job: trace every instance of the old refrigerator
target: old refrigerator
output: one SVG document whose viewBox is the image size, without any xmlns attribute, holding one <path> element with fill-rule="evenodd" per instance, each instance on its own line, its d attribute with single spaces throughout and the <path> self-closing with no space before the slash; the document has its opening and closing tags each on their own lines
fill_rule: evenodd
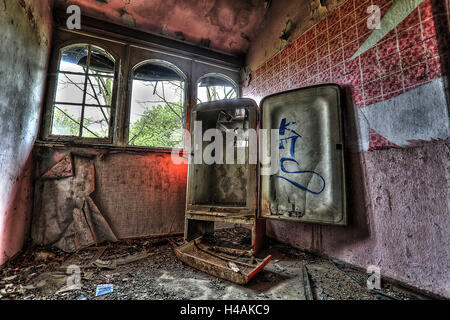
<svg viewBox="0 0 450 320">
<path fill-rule="evenodd" d="M 338 85 L 331 84 L 298 89 L 269 96 L 263 99 L 259 106 L 252 99 L 239 99 L 206 103 L 198 105 L 192 112 L 191 118 L 190 161 L 188 173 L 187 201 L 185 220 L 185 240 L 190 241 L 204 234 L 214 232 L 214 224 L 218 222 L 228 222 L 246 225 L 252 229 L 252 249 L 255 254 L 262 246 L 265 233 L 265 220 L 270 219 L 303 223 L 312 223 L 345 226 L 347 222 L 347 208 L 344 157 L 344 142 L 341 89 Z M 264 155 L 269 156 L 274 149 L 277 159 L 276 166 L 271 169 L 262 163 Z M 223 135 L 223 139 L 213 139 L 207 134 L 207 129 L 218 129 Z M 222 157 L 224 163 L 210 164 L 211 159 L 205 159 L 205 154 Z M 239 132 L 231 145 L 226 148 L 227 132 Z M 211 142 L 223 143 L 223 151 L 212 150 Z M 204 136 L 195 135 L 195 125 Z M 279 137 L 273 137 L 270 130 L 275 130 Z M 233 164 L 227 164 L 231 159 L 235 159 Z M 255 132 L 258 137 L 255 144 Z M 255 155 L 258 161 L 254 161 Z"/>
</svg>

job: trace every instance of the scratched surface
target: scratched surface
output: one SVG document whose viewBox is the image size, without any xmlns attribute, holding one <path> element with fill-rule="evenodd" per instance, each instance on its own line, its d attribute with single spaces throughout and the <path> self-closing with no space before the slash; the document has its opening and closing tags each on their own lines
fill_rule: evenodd
<svg viewBox="0 0 450 320">
<path fill-rule="evenodd" d="M 297 218 L 301 221 L 336 224 L 345 224 L 345 190 L 343 186 L 342 157 L 342 138 L 340 125 L 339 102 L 339 90 L 334 86 L 302 89 L 269 97 L 262 102 L 263 121 L 262 127 L 266 129 L 277 129 L 279 133 L 279 165 L 276 172 L 271 175 L 262 176 L 262 198 L 269 201 L 268 207 L 263 205 L 263 216 L 283 218 Z"/>
<path fill-rule="evenodd" d="M 219 129 L 222 136 L 222 145 L 218 146 L 222 155 L 217 157 L 222 159 L 223 164 L 217 163 L 210 165 L 206 165 L 205 163 L 193 165 L 193 175 L 189 179 L 193 186 L 193 201 L 195 204 L 236 206 L 247 206 L 247 190 L 249 169 L 248 168 L 248 148 L 235 146 L 229 157 L 234 160 L 232 164 L 227 164 L 226 131 L 231 129 L 231 131 L 237 128 L 242 129 L 248 125 L 248 120 L 234 120 L 230 122 L 219 122 L 222 112 L 228 112 L 228 114 L 239 113 L 240 108 L 231 104 L 224 104 L 223 110 L 216 109 L 200 112 L 198 112 L 197 120 L 202 122 L 202 128 L 203 134 L 209 129 Z M 210 149 L 211 142 L 207 141 L 203 141 L 202 150 L 203 156 L 211 154 Z M 230 156 L 234 155 L 234 158 Z"/>
</svg>

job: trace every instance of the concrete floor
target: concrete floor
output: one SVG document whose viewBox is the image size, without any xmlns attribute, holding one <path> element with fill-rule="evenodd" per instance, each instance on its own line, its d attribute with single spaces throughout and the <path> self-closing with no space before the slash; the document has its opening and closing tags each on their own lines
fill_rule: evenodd
<svg viewBox="0 0 450 320">
<path fill-rule="evenodd" d="M 76 299 L 99 300 L 232 300 L 306 300 L 302 271 L 305 263 L 313 298 L 319 300 L 416 299 L 420 297 L 400 290 L 384 282 L 382 291 L 377 293 L 367 291 L 365 287 L 366 274 L 348 268 L 328 259 L 304 252 L 284 244 L 270 241 L 257 258 L 272 254 L 273 260 L 245 286 L 238 285 L 216 278 L 185 265 L 177 259 L 167 239 L 141 239 L 109 244 L 101 258 L 102 261 L 126 257 L 144 251 L 150 254 L 145 258 L 109 269 L 95 267 L 81 268 L 80 289 L 66 291 L 60 290 L 72 282 L 65 266 L 72 265 L 84 266 L 96 255 L 97 249 L 91 248 L 72 255 L 48 248 L 30 248 L 0 270 L 0 292 L 2 300 L 72 300 Z M 113 292 L 102 296 L 96 296 L 96 287 L 101 284 L 113 284 Z"/>
</svg>

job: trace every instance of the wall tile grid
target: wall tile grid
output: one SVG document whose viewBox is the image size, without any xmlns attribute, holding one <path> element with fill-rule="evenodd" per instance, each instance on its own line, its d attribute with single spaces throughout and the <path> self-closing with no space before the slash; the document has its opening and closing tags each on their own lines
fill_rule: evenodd
<svg viewBox="0 0 450 320">
<path fill-rule="evenodd" d="M 445 17 L 447 10 L 444 1 L 437 1 L 431 5 L 431 0 L 426 0 L 400 24 L 380 41 L 376 46 L 355 59 L 349 60 L 369 36 L 372 30 L 367 27 L 369 16 L 367 9 L 371 4 L 378 5 L 381 9 L 382 17 L 392 5 L 392 0 L 348 0 L 324 19 L 311 28 L 289 46 L 270 59 L 253 72 L 251 84 L 243 90 L 244 95 L 259 100 L 267 95 L 292 89 L 325 83 L 336 83 L 350 88 L 354 103 L 361 108 L 366 108 L 375 103 L 392 98 L 442 76 L 441 59 L 436 35 L 441 32 L 447 34 L 445 18 L 439 19 L 440 11 Z M 370 133 L 369 150 L 386 147 L 398 147 L 371 129 Z M 438 25 L 436 21 L 442 21 L 442 25 Z"/>
</svg>

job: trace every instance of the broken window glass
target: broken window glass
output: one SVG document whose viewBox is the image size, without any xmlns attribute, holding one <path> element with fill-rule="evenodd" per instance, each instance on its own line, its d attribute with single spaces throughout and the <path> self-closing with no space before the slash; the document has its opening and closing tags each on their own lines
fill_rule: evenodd
<svg viewBox="0 0 450 320">
<path fill-rule="evenodd" d="M 57 136 L 72 136 L 86 138 L 104 139 L 110 137 L 110 116 L 113 103 L 113 91 L 115 83 L 115 59 L 108 53 L 99 47 L 87 44 L 76 44 L 62 49 L 58 68 L 56 88 L 53 103 L 51 134 Z"/>
<path fill-rule="evenodd" d="M 183 148 L 183 130 L 185 122 L 185 82 L 180 72 L 173 66 L 165 62 L 160 61 L 147 63 L 139 67 L 133 72 L 132 94 L 130 110 L 129 139 L 128 145 L 139 146 L 165 148 Z"/>
<path fill-rule="evenodd" d="M 231 80 L 228 80 L 225 76 L 219 75 L 210 75 L 204 77 L 198 82 L 197 91 L 197 102 L 201 103 L 221 100 L 232 99 L 237 98 L 237 90 L 236 85 L 233 84 Z"/>
</svg>

